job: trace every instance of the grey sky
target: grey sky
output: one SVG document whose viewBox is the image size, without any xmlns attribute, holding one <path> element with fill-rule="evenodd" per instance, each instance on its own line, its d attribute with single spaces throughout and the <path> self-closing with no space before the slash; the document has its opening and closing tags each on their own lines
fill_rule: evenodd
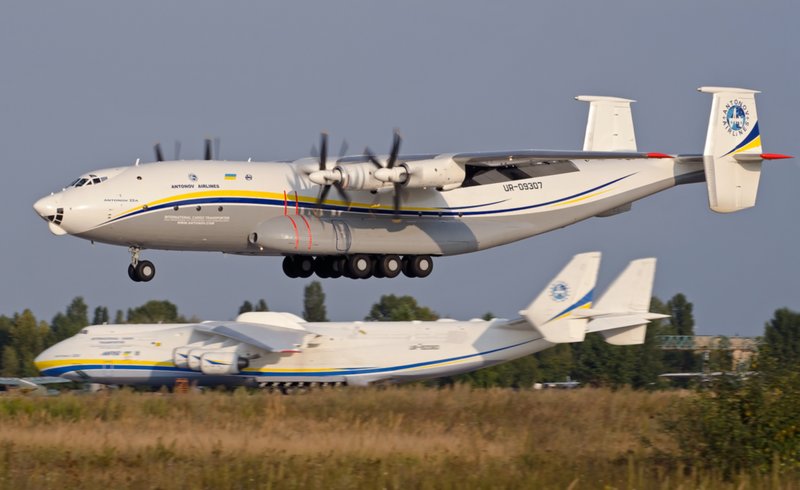
<svg viewBox="0 0 800 490">
<path fill-rule="evenodd" d="M 220 136 L 224 159 L 279 159 L 306 156 L 323 128 L 331 133 L 334 149 L 345 136 L 353 153 L 368 145 L 377 151 L 387 152 L 393 127 L 402 129 L 406 153 L 534 148 L 573 149 L 581 147 L 587 107 L 571 98 L 578 94 L 613 95 L 638 99 L 633 109 L 639 148 L 646 151 L 701 152 L 711 98 L 694 90 L 700 85 L 731 85 L 763 90 L 757 101 L 765 151 L 800 154 L 796 136 L 800 60 L 792 36 L 800 9 L 797 2 L 685 1 L 661 2 L 588 0 L 553 2 L 120 2 L 3 2 L 0 6 L 0 156 L 3 168 L 0 313 L 9 314 L 27 307 L 47 321 L 79 294 L 93 307 L 127 308 L 151 299 L 171 299 L 183 313 L 207 319 L 230 319 L 244 299 L 265 298 L 272 309 L 300 313 L 304 280 L 289 280 L 281 274 L 280 259 L 225 256 L 221 254 L 147 251 L 145 257 L 155 262 L 159 272 L 152 283 L 135 284 L 127 278 L 127 250 L 51 234 L 30 207 L 37 198 L 58 189 L 86 170 L 152 159 L 152 143 L 161 140 L 170 156 L 174 139 L 182 140 L 182 157 L 200 157 L 203 136 Z M 382 293 L 411 294 L 443 315 L 466 319 L 489 311 L 513 317 L 575 252 L 603 251 L 601 290 L 632 258 L 658 256 L 655 294 L 664 299 L 683 291 L 694 304 L 701 333 L 757 335 L 777 307 L 800 309 L 800 265 L 797 255 L 800 166 L 795 160 L 765 164 L 757 208 L 732 215 L 709 212 L 704 184 L 675 188 L 634 204 L 632 212 L 611 218 L 597 219 L 486 252 L 436 260 L 433 275 L 426 279 L 322 280 L 330 317 L 340 320 L 360 319 Z"/>
</svg>

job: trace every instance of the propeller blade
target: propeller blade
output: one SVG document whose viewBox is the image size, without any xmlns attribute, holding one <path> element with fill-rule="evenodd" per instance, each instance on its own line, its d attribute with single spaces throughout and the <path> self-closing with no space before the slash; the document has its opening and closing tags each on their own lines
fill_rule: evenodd
<svg viewBox="0 0 800 490">
<path fill-rule="evenodd" d="M 156 143 L 154 146 L 154 150 L 156 159 L 157 162 L 161 162 L 164 161 L 163 155 L 161 150 L 160 143 Z"/>
<path fill-rule="evenodd" d="M 174 158 L 176 161 L 179 160 L 180 151 L 181 147 L 181 142 L 178 140 L 175 141 L 174 152 Z"/>
<path fill-rule="evenodd" d="M 377 160 L 375 156 L 370 150 L 368 147 L 365 147 L 364 154 L 364 156 L 378 168 L 378 169 L 383 168 L 379 161 Z"/>
<path fill-rule="evenodd" d="M 327 141 L 328 137 L 327 132 L 321 133 L 320 150 L 319 162 L 320 166 L 320 170 L 326 170 L 327 146 Z"/>
<path fill-rule="evenodd" d="M 346 140 L 342 140 L 338 156 L 340 158 L 345 156 L 349 147 L 349 146 Z"/>
<path fill-rule="evenodd" d="M 349 195 L 345 190 L 342 184 L 338 182 L 334 184 L 337 190 L 342 196 L 346 202 L 348 206 L 349 206 L 352 201 L 351 200 Z"/>
<path fill-rule="evenodd" d="M 324 185 L 318 197 L 317 204 L 317 209 L 321 208 L 322 204 L 330 191 L 331 185 Z"/>
<path fill-rule="evenodd" d="M 212 142 L 210 138 L 205 138 L 204 141 L 205 144 L 204 157 L 205 160 L 212 160 Z"/>
<path fill-rule="evenodd" d="M 401 140 L 401 138 L 398 130 L 395 130 L 393 137 L 393 141 L 391 150 L 389 158 L 387 162 L 387 168 L 393 168 L 395 164 L 399 151 Z"/>
</svg>

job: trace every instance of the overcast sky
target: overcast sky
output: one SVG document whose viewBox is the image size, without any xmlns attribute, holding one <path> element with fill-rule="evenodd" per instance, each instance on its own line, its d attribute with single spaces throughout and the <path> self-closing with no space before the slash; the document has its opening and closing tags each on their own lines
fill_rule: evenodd
<svg viewBox="0 0 800 490">
<path fill-rule="evenodd" d="M 133 283 L 127 278 L 128 250 L 51 234 L 30 207 L 37 198 L 59 189 L 87 170 L 152 159 L 152 143 L 162 141 L 171 156 L 173 140 L 181 140 L 183 158 L 201 157 L 204 136 L 220 137 L 223 159 L 288 159 L 307 156 L 321 129 L 329 130 L 335 150 L 344 136 L 354 152 L 366 145 L 387 152 L 393 127 L 403 130 L 403 152 L 444 152 L 531 148 L 580 149 L 588 107 L 572 99 L 578 94 L 611 95 L 638 99 L 632 110 L 640 151 L 702 152 L 711 97 L 695 92 L 700 85 L 727 85 L 759 89 L 758 106 L 764 151 L 799 154 L 796 116 L 800 102 L 800 61 L 793 36 L 800 8 L 795 0 L 764 2 L 727 1 L 393 2 L 218 2 L 196 1 L 3 2 L 0 6 L 0 157 L 3 169 L 0 315 L 29 308 L 48 321 L 78 294 L 92 307 L 128 308 L 152 299 L 170 299 L 187 315 L 222 320 L 232 318 L 244 300 L 266 299 L 271 309 L 301 313 L 303 287 L 312 280 L 284 278 L 278 258 L 238 257 L 215 253 L 146 251 L 159 270 L 152 283 Z M 694 303 L 699 333 L 759 335 L 777 307 L 799 309 L 800 167 L 797 160 L 765 163 L 757 207 L 728 216 L 710 212 L 703 183 L 675 188 L 635 203 L 631 212 L 610 218 L 595 218 L 558 231 L 479 253 L 437 260 L 429 279 L 322 280 L 330 318 L 337 320 L 362 319 L 381 294 L 410 294 L 443 315 L 464 319 L 491 311 L 501 316 L 516 316 L 575 252 L 602 251 L 601 289 L 635 257 L 658 257 L 655 294 L 664 300 L 681 291 Z"/>
</svg>

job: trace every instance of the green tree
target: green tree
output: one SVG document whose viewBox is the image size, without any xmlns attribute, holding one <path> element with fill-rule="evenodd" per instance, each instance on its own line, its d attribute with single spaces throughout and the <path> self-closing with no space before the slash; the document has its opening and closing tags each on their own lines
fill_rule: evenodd
<svg viewBox="0 0 800 490">
<path fill-rule="evenodd" d="M 325 295 L 322 289 L 321 283 L 318 281 L 312 281 L 304 290 L 304 306 L 303 317 L 310 322 L 323 322 L 328 321 L 326 314 L 325 301 Z M 267 307 L 265 303 L 263 307 Z"/>
<path fill-rule="evenodd" d="M 249 300 L 245 300 L 242 305 L 239 309 L 239 314 L 256 311 L 257 312 L 264 312 L 269 311 L 266 301 L 263 299 L 261 299 L 256 302 L 255 307 Z"/>
<path fill-rule="evenodd" d="M 114 323 L 115 324 L 124 324 L 125 320 L 123 311 L 118 309 L 115 314 Z"/>
<path fill-rule="evenodd" d="M 775 361 L 777 365 L 788 365 L 792 366 L 800 364 L 800 313 L 795 312 L 787 308 L 782 308 L 775 311 L 773 318 L 766 324 L 762 345 L 760 349 L 765 355 L 770 357 Z"/>
<path fill-rule="evenodd" d="M 20 314 L 14 315 L 10 332 L 10 345 L 14 351 L 17 359 L 18 370 L 15 376 L 35 376 L 37 371 L 33 363 L 34 358 L 45 349 L 50 331 L 49 327 L 45 322 L 38 323 L 32 312 L 26 309 Z M 4 363 L 4 367 L 10 367 L 14 364 L 10 361 Z M 4 359 L 7 352 L 4 348 Z"/>
<path fill-rule="evenodd" d="M 52 319 L 52 342 L 54 343 L 65 339 L 71 337 L 89 324 L 88 315 L 88 307 L 81 296 L 75 298 L 67 307 L 65 313 L 59 313 Z"/>
<path fill-rule="evenodd" d="M 253 307 L 252 303 L 248 300 L 245 300 L 243 304 L 240 307 L 238 312 L 240 315 L 244 313 L 252 312 L 253 311 Z"/>
<path fill-rule="evenodd" d="M 94 313 L 92 325 L 100 325 L 105 324 L 109 322 L 109 312 L 107 307 L 99 306 L 95 308 Z"/>
<path fill-rule="evenodd" d="M 439 316 L 429 308 L 418 305 L 416 299 L 410 296 L 397 296 L 393 295 L 384 295 L 380 298 L 379 302 L 373 305 L 368 316 L 364 319 L 368 321 L 410 321 L 414 320 L 429 321 L 437 320 Z"/>
<path fill-rule="evenodd" d="M 678 293 L 669 300 L 666 305 L 666 309 L 671 316 L 669 323 L 669 327 L 664 329 L 664 335 L 678 335 L 691 336 L 695 335 L 694 330 L 693 305 L 682 293 Z M 694 372 L 700 370 L 700 362 L 698 356 L 693 352 L 688 350 L 686 351 L 669 351 L 664 353 L 664 364 L 666 369 L 673 372 Z"/>
<path fill-rule="evenodd" d="M 139 307 L 127 310 L 127 323 L 181 323 L 185 321 L 183 317 L 178 315 L 177 306 L 170 302 L 165 300 L 152 300 Z"/>
<path fill-rule="evenodd" d="M 2 358 L 0 358 L 0 376 L 13 377 L 19 376 L 20 370 L 20 365 L 16 350 L 10 345 L 5 345 L 2 350 Z"/>
</svg>

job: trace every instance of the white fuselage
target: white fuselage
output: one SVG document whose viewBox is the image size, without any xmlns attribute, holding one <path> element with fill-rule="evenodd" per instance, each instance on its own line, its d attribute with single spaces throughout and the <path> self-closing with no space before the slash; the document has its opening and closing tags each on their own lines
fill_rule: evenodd
<svg viewBox="0 0 800 490">
<path fill-rule="evenodd" d="M 190 344 L 202 349 L 221 350 L 238 348 L 206 337 L 200 339 L 191 324 L 151 325 L 105 325 L 88 327 L 78 334 L 49 348 L 36 358 L 35 363 L 43 375 L 61 376 L 70 380 L 123 385 L 171 385 L 180 377 L 202 385 L 257 385 L 267 383 L 345 383 L 349 385 L 365 385 L 377 382 L 404 382 L 458 374 L 512 360 L 553 346 L 530 327 L 508 328 L 505 320 L 460 322 L 443 320 L 435 322 L 383 322 L 309 323 L 304 325 L 309 331 L 299 349 L 293 352 L 271 352 L 248 347 L 249 365 L 236 375 L 209 375 L 197 370 L 177 367 L 173 360 L 174 349 Z"/>
<path fill-rule="evenodd" d="M 88 240 L 147 249 L 214 251 L 238 254 L 269 255 L 291 254 L 326 255 L 362 253 L 452 255 L 485 249 L 556 229 L 597 215 L 610 214 L 629 203 L 681 183 L 703 181 L 702 164 L 681 163 L 671 158 L 571 160 L 576 171 L 512 180 L 493 181 L 489 176 L 479 183 L 444 191 L 429 188 L 402 188 L 400 220 L 393 220 L 392 185 L 373 191 L 347 189 L 351 199 L 349 206 L 333 188 L 318 211 L 316 200 L 321 188 L 306 177 L 315 159 L 281 162 L 180 161 L 153 163 L 92 172 L 106 179 L 96 184 L 68 188 L 38 201 L 35 208 L 55 233 L 75 235 Z M 454 161 L 450 155 L 438 155 L 424 161 L 431 166 Z"/>
</svg>

